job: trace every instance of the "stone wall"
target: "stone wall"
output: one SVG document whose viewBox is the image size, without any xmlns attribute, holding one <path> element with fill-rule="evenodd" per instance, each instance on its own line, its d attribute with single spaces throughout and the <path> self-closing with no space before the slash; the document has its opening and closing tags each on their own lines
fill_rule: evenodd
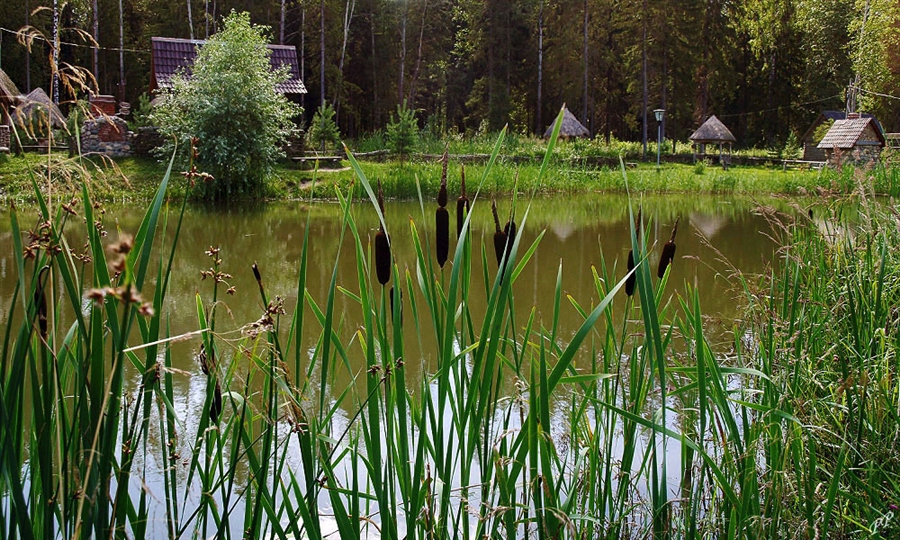
<svg viewBox="0 0 900 540">
<path fill-rule="evenodd" d="M 133 133 L 128 131 L 127 123 L 119 117 L 103 117 L 86 121 L 81 129 L 81 150 L 83 154 L 100 153 L 112 157 L 124 157 L 132 155 L 132 147 Z"/>
<path fill-rule="evenodd" d="M 882 149 L 881 145 L 865 144 L 860 144 L 849 150 L 842 151 L 839 149 L 826 149 L 827 159 L 828 165 L 834 167 L 840 167 L 844 165 L 863 166 L 879 162 Z"/>
<path fill-rule="evenodd" d="M 0 125 L 0 149 L 6 149 L 2 150 L 8 152 L 11 147 L 10 145 L 11 139 L 10 129 L 8 125 Z"/>
</svg>

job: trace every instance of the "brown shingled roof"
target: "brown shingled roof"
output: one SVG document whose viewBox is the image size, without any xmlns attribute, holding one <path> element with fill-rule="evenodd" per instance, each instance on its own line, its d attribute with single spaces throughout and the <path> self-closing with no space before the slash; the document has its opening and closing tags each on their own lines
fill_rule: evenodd
<svg viewBox="0 0 900 540">
<path fill-rule="evenodd" d="M 190 68 L 194 61 L 197 49 L 206 43 L 202 40 L 193 40 L 172 38 L 152 37 L 151 75 L 151 91 L 160 88 L 169 88 L 173 85 L 172 79 L 179 69 L 184 68 L 186 72 L 190 74 Z M 303 83 L 300 78 L 298 58 L 296 48 L 292 46 L 274 45 L 268 45 L 270 52 L 270 64 L 273 70 L 283 65 L 288 66 L 289 76 L 287 80 L 275 87 L 280 94 L 303 94 L 307 92 Z"/>
<path fill-rule="evenodd" d="M 697 144 L 714 144 L 730 142 L 736 142 L 736 139 L 727 127 L 713 114 L 688 138 Z"/>
<path fill-rule="evenodd" d="M 851 149 L 859 142 L 860 138 L 864 133 L 867 127 L 871 124 L 874 132 L 883 147 L 885 144 L 885 140 L 880 128 L 873 118 L 847 118 L 849 119 L 836 120 L 832 126 L 817 146 L 819 149 Z"/>
</svg>

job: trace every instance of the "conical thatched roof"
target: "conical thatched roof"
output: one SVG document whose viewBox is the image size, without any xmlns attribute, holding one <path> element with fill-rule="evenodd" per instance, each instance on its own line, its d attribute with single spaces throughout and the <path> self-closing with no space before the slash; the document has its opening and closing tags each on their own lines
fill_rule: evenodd
<svg viewBox="0 0 900 540">
<path fill-rule="evenodd" d="M 578 120 L 567 108 L 564 108 L 562 123 L 559 136 L 563 138 L 578 137 L 589 137 L 591 132 L 582 124 Z M 545 138 L 549 138 L 552 134 L 555 125 L 555 121 L 545 132 L 543 136 Z"/>
<path fill-rule="evenodd" d="M 727 127 L 714 115 L 708 118 L 689 138 L 692 142 L 700 144 L 714 144 L 736 142 L 736 139 Z"/>
<path fill-rule="evenodd" d="M 15 121 L 23 125 L 29 122 L 29 120 L 34 121 L 41 119 L 41 114 L 45 116 L 49 115 L 53 127 L 58 128 L 65 125 L 65 118 L 60 110 L 52 101 L 43 89 L 37 88 L 25 96 L 21 96 L 17 99 L 19 103 L 15 111 Z"/>
</svg>

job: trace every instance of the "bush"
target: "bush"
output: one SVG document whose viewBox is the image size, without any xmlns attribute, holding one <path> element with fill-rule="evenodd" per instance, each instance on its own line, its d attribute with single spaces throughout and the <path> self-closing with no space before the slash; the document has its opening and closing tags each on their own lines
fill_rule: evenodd
<svg viewBox="0 0 900 540">
<path fill-rule="evenodd" d="M 307 136 L 308 145 L 323 152 L 329 147 L 332 149 L 338 146 L 341 142 L 341 138 L 339 129 L 334 120 L 335 111 L 329 104 L 321 104 L 317 110 L 310 124 Z"/>
<path fill-rule="evenodd" d="M 210 38 L 198 52 L 190 77 L 184 71 L 173 79 L 173 88 L 163 92 L 161 102 L 151 116 L 151 120 L 159 126 L 162 133 L 175 138 L 182 149 L 187 150 L 191 138 L 197 138 L 198 165 L 216 178 L 197 187 L 203 198 L 221 200 L 236 196 L 259 196 L 263 194 L 266 179 L 277 159 L 283 155 L 282 144 L 296 130 L 292 119 L 301 110 L 275 91 L 276 85 L 287 79 L 287 68 L 271 71 L 264 27 L 251 25 L 248 13 L 232 12 L 224 21 L 224 30 Z"/>
<path fill-rule="evenodd" d="M 406 156 L 414 147 L 416 142 L 418 127 L 415 117 L 415 112 L 407 107 L 404 99 L 403 103 L 397 106 L 396 116 L 392 116 L 391 122 L 386 126 L 387 142 L 390 149 L 401 156 Z"/>
</svg>

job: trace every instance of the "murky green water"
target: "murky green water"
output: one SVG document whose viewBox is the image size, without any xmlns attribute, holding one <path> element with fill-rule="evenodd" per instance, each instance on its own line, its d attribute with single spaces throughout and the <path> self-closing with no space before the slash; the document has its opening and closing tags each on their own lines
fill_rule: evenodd
<svg viewBox="0 0 900 540">
<path fill-rule="evenodd" d="M 299 262 L 308 214 L 311 218 L 307 287 L 312 298 L 324 307 L 336 262 L 338 286 L 352 293 L 358 290 L 356 259 L 349 236 L 341 244 L 342 220 L 339 204 L 323 202 L 311 205 L 299 202 L 273 204 L 247 209 L 216 210 L 196 208 L 189 210 L 183 226 L 166 308 L 173 336 L 198 329 L 195 296 L 198 292 L 208 304 L 212 297 L 212 280 L 202 280 L 201 272 L 210 268 L 213 260 L 205 253 L 212 245 L 221 248 L 222 270 L 232 276 L 220 289 L 216 330 L 236 338 L 240 329 L 261 317 L 263 308 L 250 265 L 258 263 L 269 296 L 282 295 L 289 318 L 296 305 Z M 544 236 L 532 260 L 518 278 L 514 288 L 517 325 L 523 327 L 534 305 L 537 326 L 551 324 L 557 275 L 562 266 L 562 305 L 559 324 L 562 336 L 573 333 L 583 320 L 567 299 L 569 295 L 586 309 L 600 301 L 591 270 L 604 262 L 609 276 L 622 279 L 629 247 L 627 200 L 623 196 L 585 194 L 537 199 L 531 205 L 526 222 L 521 226 L 528 201 L 519 201 L 516 220 L 522 237 L 521 254 L 543 230 Z M 735 269 L 749 275 L 761 273 L 776 260 L 769 222 L 753 211 L 759 204 L 752 200 L 698 196 L 653 196 L 641 200 L 652 252 L 650 262 L 654 276 L 661 246 L 667 241 L 676 218 L 680 218 L 676 256 L 666 295 L 674 299 L 689 284 L 700 291 L 702 305 L 717 341 L 727 341 L 734 319 L 741 315 L 742 303 L 735 279 L 730 279 Z M 418 202 L 387 202 L 385 214 L 397 264 L 416 282 L 415 253 L 409 224 L 412 219 L 434 258 L 434 203 L 428 200 L 424 212 Z M 474 239 L 471 306 L 475 313 L 483 312 L 486 295 L 481 247 L 486 250 L 488 279 L 494 279 L 497 267 L 492 244 L 494 229 L 488 200 L 475 204 L 472 227 Z M 433 328 L 404 324 L 408 376 L 419 377 L 434 366 Z M 8 217 L 0 223 L 0 318 L 5 323 L 12 300 L 16 274 Z M 110 244 L 121 234 L 135 234 L 144 208 L 107 206 L 104 221 Z M 348 294 L 338 294 L 335 309 L 341 324 L 340 333 L 348 342 L 360 322 L 359 306 Z M 361 233 L 371 240 L 377 230 L 377 217 L 368 201 L 361 201 L 353 210 Z M 174 367 L 191 372 L 200 371 L 192 356 L 200 345 L 198 339 L 177 345 Z M 301 341 L 306 349 L 313 348 L 321 330 L 308 312 Z M 363 361 L 336 375 L 335 387 L 344 387 L 363 366 Z M 455 243 L 455 208 L 451 208 L 451 258 Z M 502 221 L 509 213 L 510 201 L 497 202 Z M 620 292 L 615 308 L 621 314 L 627 298 Z M 450 262 L 436 278 L 449 282 Z M 409 318 L 409 290 L 404 290 L 405 317 Z M 33 227 L 34 218 L 21 217 L 23 229 Z M 76 233 L 68 241 L 78 247 L 84 241 Z M 224 294 L 229 285 L 234 287 L 234 295 Z M 283 320 L 284 334 L 290 322 Z"/>
</svg>

